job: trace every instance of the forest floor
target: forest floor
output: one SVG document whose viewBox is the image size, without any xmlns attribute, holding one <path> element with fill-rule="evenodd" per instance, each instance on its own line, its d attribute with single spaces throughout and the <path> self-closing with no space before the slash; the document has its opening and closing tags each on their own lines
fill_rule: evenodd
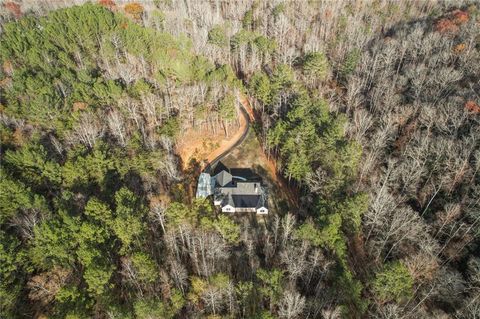
<svg viewBox="0 0 480 319">
<path fill-rule="evenodd" d="M 368 279 L 368 269 L 374 266 L 373 260 L 369 259 L 367 253 L 365 249 L 365 240 L 363 236 L 359 234 L 356 234 L 349 239 L 348 244 L 349 257 L 349 261 L 351 268 L 355 270 L 356 275 L 365 283 Z"/>
</svg>

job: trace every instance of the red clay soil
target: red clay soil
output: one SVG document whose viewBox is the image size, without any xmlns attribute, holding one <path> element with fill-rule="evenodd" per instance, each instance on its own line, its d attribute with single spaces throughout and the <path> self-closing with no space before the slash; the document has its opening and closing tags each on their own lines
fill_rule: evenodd
<svg viewBox="0 0 480 319">
<path fill-rule="evenodd" d="M 238 125 L 229 130 L 236 130 L 227 136 L 222 129 L 215 133 L 204 129 L 192 128 L 188 129 L 183 133 L 175 147 L 176 148 L 176 152 L 182 160 L 183 165 L 183 169 L 186 169 L 192 159 L 205 165 L 214 159 L 235 144 L 238 139 L 242 136 L 247 124 L 243 116 L 238 116 Z"/>
<path fill-rule="evenodd" d="M 251 123 L 256 121 L 256 115 L 247 97 L 243 94 L 239 93 L 238 95 L 238 99 L 239 101 L 243 106 L 250 118 Z"/>
</svg>

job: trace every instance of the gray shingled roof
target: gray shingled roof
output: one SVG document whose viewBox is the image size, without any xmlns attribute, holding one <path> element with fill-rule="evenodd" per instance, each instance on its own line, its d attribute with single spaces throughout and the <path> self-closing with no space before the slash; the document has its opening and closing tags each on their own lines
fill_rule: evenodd
<svg viewBox="0 0 480 319">
<path fill-rule="evenodd" d="M 222 187 L 227 185 L 228 184 L 232 181 L 232 175 L 226 171 L 223 171 L 216 175 L 216 180 L 218 184 Z"/>
<path fill-rule="evenodd" d="M 262 196 L 258 195 L 231 195 L 234 205 L 232 206 L 239 208 L 252 208 L 250 207 L 256 208 Z"/>
<path fill-rule="evenodd" d="M 206 197 L 214 193 L 214 201 L 220 201 L 222 206 L 228 205 L 239 208 L 254 208 L 267 207 L 267 196 L 266 191 L 259 181 L 244 181 L 232 176 L 229 172 L 224 170 L 212 177 L 208 174 L 204 173 L 200 174 L 197 192 L 197 197 Z"/>
<path fill-rule="evenodd" d="M 226 198 L 225 203 L 224 201 L 224 206 L 227 205 L 231 205 L 229 206 L 235 207 L 235 204 L 231 194 L 229 194 Z"/>
</svg>

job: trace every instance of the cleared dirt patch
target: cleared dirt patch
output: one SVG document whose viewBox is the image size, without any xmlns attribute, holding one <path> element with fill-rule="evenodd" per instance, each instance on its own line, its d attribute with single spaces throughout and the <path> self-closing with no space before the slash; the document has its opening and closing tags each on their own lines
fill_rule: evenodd
<svg viewBox="0 0 480 319">
<path fill-rule="evenodd" d="M 223 129 L 219 129 L 215 134 L 211 130 L 195 128 L 189 128 L 179 137 L 176 146 L 176 152 L 180 157 L 182 161 L 182 165 L 183 169 L 186 169 L 191 161 L 194 160 L 200 163 L 210 162 L 212 160 L 229 148 L 237 141 L 244 131 L 247 124 L 243 116 L 237 116 L 237 122 L 229 126 L 227 131 L 229 132 L 228 137 L 225 133 Z"/>
</svg>

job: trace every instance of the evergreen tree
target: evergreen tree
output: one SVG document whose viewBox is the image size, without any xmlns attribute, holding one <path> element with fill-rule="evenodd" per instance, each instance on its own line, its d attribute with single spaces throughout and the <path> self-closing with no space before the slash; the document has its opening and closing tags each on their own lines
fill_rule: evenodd
<svg viewBox="0 0 480 319">
<path fill-rule="evenodd" d="M 413 279 L 405 265 L 401 262 L 395 261 L 386 264 L 383 269 L 379 271 L 376 275 L 372 285 L 373 290 L 377 297 L 384 302 L 392 301 L 393 300 L 399 302 L 405 301 L 412 296 L 413 290 Z"/>
</svg>

